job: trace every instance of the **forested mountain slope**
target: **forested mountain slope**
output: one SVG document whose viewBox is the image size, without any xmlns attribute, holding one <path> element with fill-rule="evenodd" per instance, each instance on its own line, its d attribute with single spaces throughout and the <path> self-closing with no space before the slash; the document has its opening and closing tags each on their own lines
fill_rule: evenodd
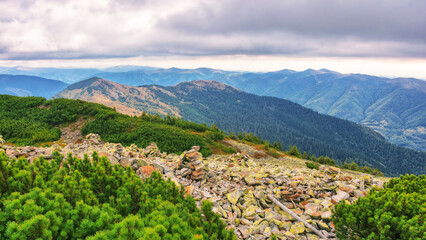
<svg viewBox="0 0 426 240">
<path fill-rule="evenodd" d="M 354 161 L 361 165 L 369 165 L 391 176 L 407 173 L 421 174 L 426 172 L 425 165 L 426 153 L 418 152 L 390 144 L 379 134 L 370 129 L 348 121 L 324 115 L 303 107 L 298 104 L 282 99 L 271 97 L 262 97 L 246 93 L 222 83 L 211 81 L 192 81 L 168 87 L 156 86 L 150 86 L 130 88 L 126 85 L 127 94 L 121 96 L 112 102 L 142 111 L 159 112 L 155 110 L 143 108 L 144 103 L 150 105 L 152 98 L 159 106 L 164 104 L 173 109 L 181 116 L 188 120 L 200 123 L 204 122 L 208 124 L 216 123 L 221 129 L 230 132 L 252 132 L 259 136 L 272 142 L 280 140 L 286 147 L 295 144 L 302 150 L 318 155 L 328 155 L 341 163 Z M 108 94 L 114 85 L 103 79 L 90 82 L 83 82 L 79 92 L 77 85 L 72 85 L 55 97 L 81 98 L 86 101 L 85 96 L 101 96 L 113 100 Z M 149 92 L 150 96 L 148 100 L 141 96 L 140 92 Z M 142 103 L 139 108 L 134 102 Z"/>
</svg>

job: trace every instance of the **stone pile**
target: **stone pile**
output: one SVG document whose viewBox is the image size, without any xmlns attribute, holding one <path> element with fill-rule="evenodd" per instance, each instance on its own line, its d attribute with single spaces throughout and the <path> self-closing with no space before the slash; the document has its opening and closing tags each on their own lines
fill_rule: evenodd
<svg viewBox="0 0 426 240">
<path fill-rule="evenodd" d="M 200 147 L 195 145 L 192 149 L 181 154 L 181 161 L 180 161 L 175 173 L 177 177 L 189 178 L 190 179 L 199 181 L 204 179 L 206 173 L 204 169 L 203 158 L 202 154 L 199 151 Z"/>
<path fill-rule="evenodd" d="M 143 179 L 149 177 L 154 170 L 162 173 L 165 178 L 170 178 L 178 184 L 184 187 L 187 195 L 191 195 L 200 207 L 204 199 L 213 202 L 213 209 L 235 232 L 239 239 L 269 239 L 273 234 L 280 239 L 300 239 L 305 240 L 320 239 L 318 235 L 272 202 L 267 196 L 271 195 L 282 204 L 318 230 L 327 232 L 327 236 L 333 239 L 334 226 L 331 221 L 333 205 L 343 201 L 351 204 L 357 199 L 366 195 L 369 190 L 375 186 L 379 187 L 384 183 L 368 175 L 351 173 L 332 167 L 321 166 L 319 170 L 297 167 L 288 165 L 290 161 L 285 159 L 273 161 L 258 159 L 240 153 L 232 155 L 214 155 L 204 159 L 197 146 L 179 155 L 162 153 L 154 142 L 146 148 L 139 148 L 135 145 L 126 148 L 120 144 L 102 142 L 98 134 L 90 134 L 81 141 L 62 146 L 57 144 L 47 148 L 2 146 L 7 155 L 14 157 L 24 156 L 31 160 L 42 155 L 48 159 L 53 157 L 52 153 L 56 150 L 66 156 L 69 152 L 81 159 L 86 154 L 90 156 L 93 151 L 97 151 L 101 157 L 105 156 L 114 164 L 119 164 L 124 167 L 130 167 Z"/>
<path fill-rule="evenodd" d="M 382 186 L 382 182 L 373 180 L 371 185 L 364 190 L 361 190 L 363 177 L 341 172 L 339 168 L 329 167 L 322 167 L 321 171 L 304 168 L 290 168 L 285 165 L 285 160 L 282 165 L 259 161 L 241 154 L 232 156 L 213 156 L 204 160 L 208 173 L 205 180 L 201 182 L 184 179 L 177 180 L 186 187 L 187 193 L 192 195 L 199 204 L 203 200 L 213 201 L 214 206 L 213 210 L 221 216 L 235 232 L 240 239 L 269 239 L 273 234 L 280 239 L 320 239 L 315 233 L 274 204 L 267 197 L 268 193 L 272 195 L 293 212 L 320 231 L 326 231 L 329 236 L 333 237 L 334 226 L 331 220 L 333 205 L 344 200 L 350 204 L 360 197 L 364 196 L 372 185 Z"/>
</svg>

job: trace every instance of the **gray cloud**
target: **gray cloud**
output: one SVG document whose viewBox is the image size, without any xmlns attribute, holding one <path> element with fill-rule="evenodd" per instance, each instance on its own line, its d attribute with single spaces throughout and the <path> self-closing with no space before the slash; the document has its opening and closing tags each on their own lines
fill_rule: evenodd
<svg viewBox="0 0 426 240">
<path fill-rule="evenodd" d="M 420 0 L 399 1 L 395 0 L 267 0 L 207 0 L 185 1 L 159 0 L 124 0 L 120 1 L 86 0 L 61 1 L 45 0 L 0 0 L 0 59 L 27 60 L 37 59 L 124 58 L 138 56 L 183 56 L 242 55 L 274 55 L 320 57 L 413 57 L 426 58 L 426 13 L 426 1 Z"/>
<path fill-rule="evenodd" d="M 168 17 L 159 22 L 160 26 L 192 32 L 217 33 L 221 34 L 254 32 L 261 34 L 273 31 L 284 32 L 289 32 L 310 37 L 329 37 L 344 36 L 357 37 L 362 39 L 379 40 L 426 41 L 426 14 L 424 14 L 426 7 L 426 1 L 418 0 L 397 1 L 393 0 L 324 0 L 320 1 L 310 0 L 270 0 L 266 1 L 254 0 L 228 0 L 226 1 L 206 1 L 191 9 Z"/>
</svg>

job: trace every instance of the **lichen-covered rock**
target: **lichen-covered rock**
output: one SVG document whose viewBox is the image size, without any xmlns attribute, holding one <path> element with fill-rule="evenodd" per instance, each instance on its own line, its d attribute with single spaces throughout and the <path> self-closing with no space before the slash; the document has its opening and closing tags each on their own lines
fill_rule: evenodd
<svg viewBox="0 0 426 240">
<path fill-rule="evenodd" d="M 332 197 L 331 201 L 333 204 L 337 204 L 337 203 L 341 202 L 341 201 L 349 198 L 349 194 L 343 191 L 338 190 L 336 195 Z"/>
<path fill-rule="evenodd" d="M 242 190 L 238 190 L 236 191 L 231 192 L 233 193 L 226 194 L 227 199 L 234 205 L 236 205 L 238 201 L 243 194 L 243 191 Z"/>
<path fill-rule="evenodd" d="M 306 228 L 305 227 L 303 223 L 299 222 L 298 222 L 294 224 L 293 224 L 290 229 L 290 232 L 295 235 L 296 235 L 304 233 Z"/>
<path fill-rule="evenodd" d="M 321 221 L 316 222 L 317 225 L 320 230 L 326 230 L 326 231 L 330 230 L 329 226 L 325 223 Z"/>
</svg>

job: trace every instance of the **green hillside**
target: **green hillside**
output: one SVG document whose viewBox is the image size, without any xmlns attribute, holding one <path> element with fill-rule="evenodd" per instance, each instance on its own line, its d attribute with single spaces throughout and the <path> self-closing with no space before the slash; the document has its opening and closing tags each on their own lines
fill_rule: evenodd
<svg viewBox="0 0 426 240">
<path fill-rule="evenodd" d="M 204 125 L 197 124 L 170 117 L 165 119 L 158 116 L 145 115 L 141 117 L 132 117 L 118 113 L 113 109 L 98 104 L 85 102 L 80 100 L 58 99 L 48 101 L 40 97 L 18 97 L 6 95 L 0 95 L 0 133 L 6 141 L 20 145 L 34 145 L 58 140 L 62 134 L 58 127 L 74 122 L 80 118 L 87 121 L 82 130 L 82 134 L 97 133 L 105 140 L 112 142 L 119 142 L 125 145 L 136 144 L 140 147 L 145 147 L 152 142 L 156 142 L 161 150 L 170 153 L 180 153 L 196 145 L 201 147 L 200 151 L 205 157 L 211 154 L 210 146 L 218 144 L 211 137 L 213 132 L 216 140 L 225 137 L 217 129 L 213 129 Z M 193 134 L 189 132 L 197 132 L 203 134 Z M 226 150 L 226 146 L 218 145 Z"/>
</svg>

